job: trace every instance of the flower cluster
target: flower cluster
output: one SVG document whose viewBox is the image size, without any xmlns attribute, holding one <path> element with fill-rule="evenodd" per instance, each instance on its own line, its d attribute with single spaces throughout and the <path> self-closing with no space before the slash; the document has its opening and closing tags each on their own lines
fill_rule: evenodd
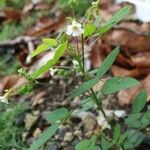
<svg viewBox="0 0 150 150">
<path fill-rule="evenodd" d="M 80 36 L 82 33 L 83 35 L 84 30 L 85 29 L 83 29 L 81 24 L 74 20 L 73 19 L 72 24 L 68 25 L 67 29 L 67 33 L 66 31 L 67 35 L 72 35 L 73 37 Z"/>
</svg>

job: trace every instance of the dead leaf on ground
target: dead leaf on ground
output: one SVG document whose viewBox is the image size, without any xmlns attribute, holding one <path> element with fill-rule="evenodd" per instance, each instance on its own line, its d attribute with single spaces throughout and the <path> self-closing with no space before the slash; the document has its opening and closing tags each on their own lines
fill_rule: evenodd
<svg viewBox="0 0 150 150">
<path fill-rule="evenodd" d="M 139 94 L 137 93 L 144 89 L 146 90 L 148 94 L 148 99 L 146 100 L 150 100 L 150 75 L 148 75 L 142 82 L 141 80 L 141 84 L 138 86 L 130 89 L 122 90 L 118 93 L 118 97 L 120 105 L 126 105 L 131 103 L 135 96 L 135 95 Z"/>
<path fill-rule="evenodd" d="M 0 85 L 0 93 L 3 93 L 4 90 L 9 89 L 15 89 L 26 83 L 27 83 L 27 81 L 24 77 L 17 75 L 12 75 L 5 77 L 1 80 Z"/>
<path fill-rule="evenodd" d="M 32 98 L 32 106 L 35 106 L 44 102 L 47 95 L 48 95 L 47 91 L 42 91 L 38 93 Z"/>
</svg>

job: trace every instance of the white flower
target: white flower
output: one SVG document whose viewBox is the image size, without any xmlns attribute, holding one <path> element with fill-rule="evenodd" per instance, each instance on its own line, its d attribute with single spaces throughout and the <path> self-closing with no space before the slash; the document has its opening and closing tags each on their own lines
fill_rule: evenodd
<svg viewBox="0 0 150 150">
<path fill-rule="evenodd" d="M 66 31 L 67 35 L 71 35 L 75 37 L 76 36 L 80 36 L 84 31 L 84 30 L 81 25 L 81 24 L 74 20 L 73 20 L 71 25 L 68 25 L 67 29 L 67 33 Z"/>
<path fill-rule="evenodd" d="M 7 100 L 4 96 L 0 96 L 0 102 L 2 102 L 8 104 L 8 98 Z"/>
</svg>

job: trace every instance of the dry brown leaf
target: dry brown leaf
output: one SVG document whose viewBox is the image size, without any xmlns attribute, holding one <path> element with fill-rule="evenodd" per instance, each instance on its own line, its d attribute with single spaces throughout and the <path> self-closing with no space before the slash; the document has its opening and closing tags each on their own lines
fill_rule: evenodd
<svg viewBox="0 0 150 150">
<path fill-rule="evenodd" d="M 35 95 L 36 96 L 32 98 L 32 106 L 35 106 L 44 102 L 45 98 L 48 94 L 47 91 L 43 91 L 39 92 L 39 93 Z"/>
<path fill-rule="evenodd" d="M 12 75 L 5 77 L 1 80 L 0 87 L 0 93 L 3 93 L 4 90 L 8 89 L 12 88 L 10 89 L 15 89 L 26 83 L 27 83 L 27 81 L 24 77 L 17 75 Z"/>
<path fill-rule="evenodd" d="M 138 86 L 130 89 L 122 90 L 118 93 L 118 97 L 120 105 L 126 105 L 131 103 L 135 95 L 137 95 L 139 91 L 143 90 L 144 89 L 147 91 L 148 95 L 148 100 L 150 100 L 150 75 L 148 75 L 142 82 L 141 80 L 141 84 Z"/>
<path fill-rule="evenodd" d="M 14 21 L 15 19 L 15 21 L 21 19 L 22 13 L 19 11 L 15 9 L 11 8 L 8 8 L 4 9 L 5 16 L 6 18 Z"/>
</svg>

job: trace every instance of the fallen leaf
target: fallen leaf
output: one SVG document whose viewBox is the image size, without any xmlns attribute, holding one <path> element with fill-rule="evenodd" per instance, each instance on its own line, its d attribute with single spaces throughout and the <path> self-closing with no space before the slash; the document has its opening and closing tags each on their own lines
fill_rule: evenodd
<svg viewBox="0 0 150 150">
<path fill-rule="evenodd" d="M 28 82 L 24 77 L 17 75 L 12 75 L 5 77 L 1 80 L 0 85 L 0 93 L 3 93 L 4 90 L 9 89 L 15 89 Z"/>
<path fill-rule="evenodd" d="M 140 85 L 136 87 L 130 89 L 122 90 L 118 93 L 118 97 L 120 105 L 124 105 L 131 104 L 132 100 L 134 99 L 135 95 L 139 94 L 137 93 L 144 89 L 146 90 L 148 94 L 148 99 L 146 100 L 150 100 L 150 75 L 149 75 L 143 80 L 142 80 Z"/>
</svg>

